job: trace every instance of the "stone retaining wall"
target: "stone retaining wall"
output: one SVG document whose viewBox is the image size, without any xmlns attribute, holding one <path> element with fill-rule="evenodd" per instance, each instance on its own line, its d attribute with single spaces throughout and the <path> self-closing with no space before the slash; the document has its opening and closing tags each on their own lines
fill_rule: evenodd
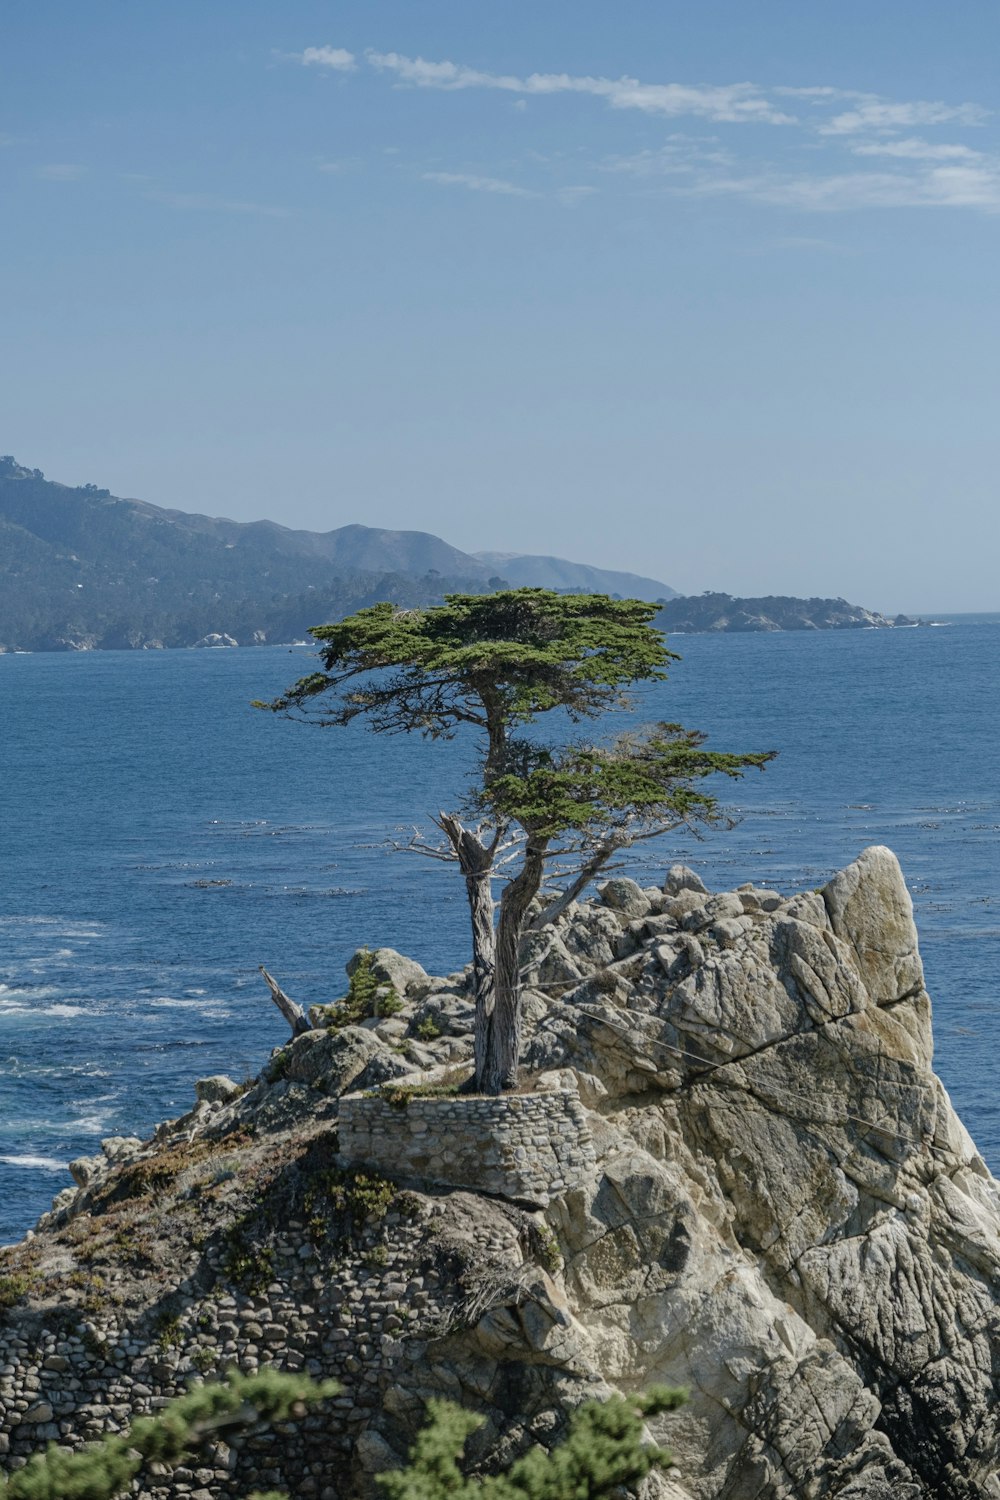
<svg viewBox="0 0 1000 1500">
<path fill-rule="evenodd" d="M 371 1166 L 387 1174 L 453 1188 L 464 1188 L 542 1207 L 593 1172 L 595 1161 L 593 1144 L 579 1097 L 565 1090 L 546 1093 L 492 1097 L 411 1097 L 401 1105 L 378 1095 L 353 1094 L 341 1099 L 339 1115 L 339 1152 L 344 1166 Z"/>
<path fill-rule="evenodd" d="M 391 1206 L 385 1217 L 356 1228 L 349 1243 L 318 1238 L 305 1222 L 290 1219 L 268 1239 L 270 1285 L 248 1294 L 229 1281 L 224 1234 L 200 1251 L 202 1276 L 174 1274 L 164 1287 L 163 1272 L 146 1269 L 158 1294 L 142 1312 L 121 1306 L 102 1290 L 103 1306 L 81 1312 L 50 1299 L 41 1310 L 20 1306 L 0 1311 L 0 1472 L 14 1472 L 49 1441 L 74 1446 L 124 1428 L 138 1417 L 154 1415 L 198 1378 L 220 1379 L 231 1365 L 250 1375 L 268 1367 L 339 1380 L 342 1393 L 294 1423 L 224 1428 L 190 1459 L 170 1469 L 153 1465 L 128 1492 L 133 1500 L 232 1500 L 275 1487 L 301 1500 L 372 1500 L 375 1490 L 356 1484 L 365 1432 L 402 1388 L 419 1391 L 417 1422 L 426 1397 L 445 1394 L 472 1405 L 473 1393 L 432 1383 L 421 1392 L 419 1371 L 429 1371 L 426 1338 L 451 1317 L 463 1294 L 436 1263 L 443 1230 L 452 1242 L 448 1219 L 434 1219 L 432 1240 L 425 1215 Z M 519 1265 L 516 1229 L 465 1212 L 461 1233 L 471 1263 Z M 376 1469 L 388 1463 L 376 1437 L 367 1439 Z"/>
</svg>

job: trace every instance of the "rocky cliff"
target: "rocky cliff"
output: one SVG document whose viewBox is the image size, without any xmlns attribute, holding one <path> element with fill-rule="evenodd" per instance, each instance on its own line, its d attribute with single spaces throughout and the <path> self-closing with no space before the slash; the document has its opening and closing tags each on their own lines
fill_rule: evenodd
<svg viewBox="0 0 1000 1500">
<path fill-rule="evenodd" d="M 257 1431 L 207 1449 L 199 1467 L 146 1474 L 137 1492 L 147 1500 L 240 1495 L 267 1483 L 326 1500 L 373 1494 L 372 1475 L 400 1460 L 432 1393 L 456 1398 L 488 1415 L 471 1460 L 488 1468 L 559 1432 L 568 1409 L 585 1396 L 664 1380 L 689 1386 L 689 1404 L 655 1424 L 678 1466 L 654 1485 L 661 1500 L 916 1500 L 998 1495 L 997 1352 L 1000 1194 L 932 1071 L 930 1018 L 909 897 L 893 854 L 876 847 L 818 891 L 790 897 L 750 887 L 711 896 L 691 872 L 675 866 L 661 892 L 618 879 L 531 938 L 524 1092 L 501 1101 L 466 1100 L 447 1092 L 469 1058 L 472 1015 L 465 974 L 435 979 L 389 950 L 378 953 L 377 974 L 404 1002 L 397 1015 L 336 1031 L 312 1030 L 279 1052 L 251 1087 L 203 1079 L 194 1109 L 147 1141 L 115 1140 L 73 1170 L 78 1183 L 0 1268 L 0 1447 L 11 1465 L 48 1437 L 73 1445 L 160 1404 L 192 1377 L 268 1363 L 340 1377 L 344 1393 L 295 1430 Z"/>
</svg>

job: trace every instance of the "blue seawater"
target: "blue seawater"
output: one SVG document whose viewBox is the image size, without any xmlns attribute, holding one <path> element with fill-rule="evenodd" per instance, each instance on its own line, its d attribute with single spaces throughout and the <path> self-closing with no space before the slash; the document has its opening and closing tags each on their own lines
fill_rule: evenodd
<svg viewBox="0 0 1000 1500">
<path fill-rule="evenodd" d="M 459 798 L 473 747 L 301 726 L 251 709 L 250 700 L 271 697 L 312 665 L 306 648 L 260 650 L 0 656 L 0 1243 L 18 1238 L 68 1181 L 67 1160 L 97 1150 L 102 1135 L 141 1133 L 191 1105 L 193 1080 L 213 1072 L 252 1075 L 288 1034 L 256 969 L 263 962 L 302 1004 L 334 999 L 344 991 L 344 963 L 360 944 L 396 946 L 436 973 L 458 969 L 467 956 L 465 895 L 453 869 L 384 847 Z M 752 880 L 787 890 L 818 885 L 870 843 L 888 843 L 899 855 L 914 897 L 934 1014 L 938 1070 L 986 1159 L 1000 1169 L 1000 1131 L 991 1058 L 1000 1040 L 1000 792 L 998 786 L 1000 616 L 963 617 L 940 629 L 675 637 L 670 644 L 683 654 L 666 683 L 639 693 L 635 720 L 667 719 L 703 728 L 718 749 L 779 749 L 768 771 L 718 789 L 742 819 L 733 829 L 641 846 L 628 868 L 648 883 L 676 858 L 692 863 L 716 889 Z"/>
</svg>

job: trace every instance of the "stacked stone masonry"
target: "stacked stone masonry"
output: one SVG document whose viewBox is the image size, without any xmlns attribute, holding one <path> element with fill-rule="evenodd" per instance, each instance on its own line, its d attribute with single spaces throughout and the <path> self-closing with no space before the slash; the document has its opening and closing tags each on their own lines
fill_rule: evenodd
<svg viewBox="0 0 1000 1500">
<path fill-rule="evenodd" d="M 454 1302 L 435 1262 L 448 1235 L 448 1222 L 391 1209 L 384 1219 L 365 1229 L 351 1245 L 314 1244 L 307 1225 L 292 1220 L 269 1241 L 274 1281 L 251 1296 L 228 1283 L 222 1256 L 208 1248 L 204 1270 L 217 1279 L 210 1293 L 198 1287 L 198 1276 L 171 1282 L 146 1316 L 132 1324 L 110 1298 L 84 1322 L 68 1308 L 51 1304 L 36 1314 L 0 1313 L 0 1382 L 0 1469 L 13 1473 L 49 1441 L 75 1448 L 106 1433 L 120 1433 L 136 1418 L 158 1412 L 196 1380 L 220 1378 L 230 1366 L 250 1375 L 268 1367 L 341 1382 L 341 1393 L 288 1428 L 258 1424 L 206 1444 L 190 1465 L 146 1470 L 130 1493 L 137 1500 L 233 1500 L 257 1489 L 283 1486 L 299 1500 L 353 1500 L 359 1481 L 350 1464 L 362 1434 L 399 1388 L 412 1384 L 411 1362 L 428 1369 L 425 1337 L 447 1318 Z M 516 1224 L 470 1221 L 466 1252 L 496 1266 L 515 1264 L 519 1257 Z"/>
<path fill-rule="evenodd" d="M 454 1188 L 465 1188 L 544 1208 L 556 1197 L 585 1180 L 594 1171 L 595 1153 L 580 1098 L 567 1090 L 547 1093 L 475 1098 L 410 1097 L 402 1104 L 378 1095 L 349 1095 L 341 1101 L 339 1127 L 340 1160 L 348 1167 L 371 1166 L 394 1177 Z"/>
</svg>

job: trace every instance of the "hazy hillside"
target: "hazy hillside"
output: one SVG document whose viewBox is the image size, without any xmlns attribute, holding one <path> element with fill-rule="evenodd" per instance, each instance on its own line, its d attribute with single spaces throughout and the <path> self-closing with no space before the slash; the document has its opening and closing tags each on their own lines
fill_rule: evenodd
<svg viewBox="0 0 1000 1500">
<path fill-rule="evenodd" d="M 650 600 L 679 598 L 677 591 L 662 582 L 632 573 L 603 569 L 550 556 L 496 552 L 477 552 L 474 557 L 495 572 L 503 574 L 513 586 L 538 586 L 568 591 L 602 592 Z"/>
<path fill-rule="evenodd" d="M 462 552 L 432 534 L 351 524 L 323 533 L 294 530 L 270 521 L 243 523 L 116 497 L 92 484 L 76 488 L 54 482 L 8 457 L 0 459 L 0 650 L 32 650 L 187 646 L 210 634 L 229 634 L 241 644 L 303 637 L 311 626 L 385 598 L 413 606 L 433 603 L 449 590 L 484 591 L 501 583 L 521 583 L 497 564 Z M 550 587 L 663 597 L 673 594 L 664 584 L 554 559 L 519 558 L 518 562 L 538 564 L 529 580 Z"/>
<path fill-rule="evenodd" d="M 242 642 L 303 636 L 310 626 L 386 597 L 410 604 L 432 603 L 447 588 L 485 590 L 490 572 L 485 566 L 430 534 L 350 526 L 324 534 L 290 530 L 270 522 L 243 524 L 120 499 L 92 486 L 73 488 L 50 481 L 8 458 L 0 460 L 0 647 L 29 650 L 191 645 L 208 633 L 227 632 Z"/>
<path fill-rule="evenodd" d="M 720 593 L 683 598 L 662 581 L 544 556 L 487 552 L 469 556 L 430 533 L 381 529 L 353 523 L 324 533 L 290 529 L 270 521 L 242 523 L 119 498 L 93 485 L 74 488 L 51 481 L 9 458 L 0 458 L 0 650 L 69 650 L 191 646 L 210 635 L 229 636 L 241 645 L 304 638 L 309 628 L 384 599 L 413 607 L 433 604 L 449 591 L 485 592 L 495 587 L 530 585 L 665 600 L 658 622 L 668 631 L 743 631 L 846 628 L 890 624 L 882 616 L 840 600 L 782 598 L 736 599 Z"/>
</svg>

